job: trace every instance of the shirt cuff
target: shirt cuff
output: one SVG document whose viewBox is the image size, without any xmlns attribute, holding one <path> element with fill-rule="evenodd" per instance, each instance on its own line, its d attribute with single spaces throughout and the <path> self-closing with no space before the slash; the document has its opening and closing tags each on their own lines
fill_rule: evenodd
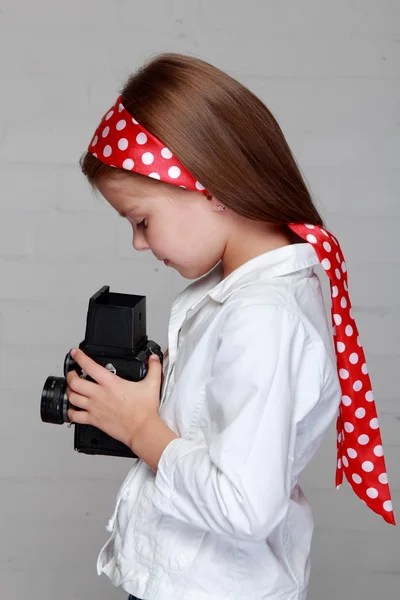
<svg viewBox="0 0 400 600">
<path fill-rule="evenodd" d="M 177 464 L 180 459 L 192 452 L 199 449 L 199 445 L 179 437 L 171 441 L 165 448 L 159 460 L 156 473 L 154 494 L 152 499 L 155 507 L 161 512 L 167 514 L 173 514 L 173 509 L 172 502 L 175 494 L 174 485 L 174 475 Z"/>
</svg>

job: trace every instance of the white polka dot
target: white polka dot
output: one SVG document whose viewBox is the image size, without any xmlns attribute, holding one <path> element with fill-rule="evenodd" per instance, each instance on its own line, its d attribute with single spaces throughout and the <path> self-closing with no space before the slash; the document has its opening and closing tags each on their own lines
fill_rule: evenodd
<svg viewBox="0 0 400 600">
<path fill-rule="evenodd" d="M 343 456 L 342 459 L 342 461 L 345 467 L 348 467 L 349 465 L 349 463 L 347 457 Z"/>
<path fill-rule="evenodd" d="M 373 393 L 371 390 L 366 392 L 365 397 L 366 401 L 371 402 L 373 402 L 374 398 Z"/>
<path fill-rule="evenodd" d="M 387 484 L 388 482 L 388 480 L 387 473 L 383 473 L 379 475 L 378 479 L 381 484 Z"/>
<path fill-rule="evenodd" d="M 369 441 L 369 436 L 368 436 L 365 434 L 358 436 L 358 443 L 361 445 L 367 445 Z"/>
<path fill-rule="evenodd" d="M 123 168 L 127 170 L 132 170 L 134 166 L 134 162 L 132 159 L 128 158 L 129 159 L 124 160 L 123 164 Z"/>
<path fill-rule="evenodd" d="M 369 472 L 373 471 L 374 467 L 373 463 L 370 461 L 364 461 L 362 464 L 362 468 L 365 472 Z"/>
<path fill-rule="evenodd" d="M 358 408 L 355 412 L 356 417 L 360 419 L 366 416 L 366 411 L 365 409 L 361 407 L 362 408 Z"/>
<path fill-rule="evenodd" d="M 375 430 L 379 428 L 378 418 L 373 418 L 372 420 L 371 418 L 370 425 L 371 429 Z"/>
<path fill-rule="evenodd" d="M 103 138 L 107 137 L 108 133 L 109 134 L 110 129 L 107 125 L 103 130 L 102 132 L 102 136 Z"/>
<path fill-rule="evenodd" d="M 344 290 L 345 289 L 347 292 L 348 290 L 348 286 L 345 280 L 343 283 Z"/>
<path fill-rule="evenodd" d="M 342 467 L 342 463 L 340 458 L 339 457 L 337 464 L 338 468 L 340 469 Z"/>
<path fill-rule="evenodd" d="M 334 321 L 336 325 L 340 325 L 342 322 L 342 317 L 338 314 L 334 314 L 333 317 Z"/>
<path fill-rule="evenodd" d="M 150 172 L 149 177 L 159 180 L 160 180 L 160 175 L 158 173 L 154 172 L 152 173 L 151 174 Z"/>
<path fill-rule="evenodd" d="M 331 264 L 328 258 L 324 258 L 321 262 L 322 265 L 325 270 L 329 270 L 331 268 Z M 309 237 L 311 236 L 306 236 Z M 314 237 L 313 235 L 312 237 Z"/>
<path fill-rule="evenodd" d="M 126 125 L 126 121 L 123 119 L 117 122 L 116 129 L 120 131 L 120 130 L 124 129 Z"/>
<path fill-rule="evenodd" d="M 126 150 L 128 146 L 128 140 L 125 138 L 121 138 L 118 142 L 118 146 L 120 150 Z"/>
<path fill-rule="evenodd" d="M 205 187 L 198 181 L 195 182 L 195 187 L 199 190 L 201 191 L 205 189 Z"/>
<path fill-rule="evenodd" d="M 168 169 L 168 174 L 170 178 L 175 179 L 179 177 L 181 173 L 181 171 L 178 166 L 173 166 Z"/>
<path fill-rule="evenodd" d="M 345 261 L 343 261 L 341 265 L 341 268 L 343 272 L 346 272 L 347 271 L 347 267 Z"/>
<path fill-rule="evenodd" d="M 345 332 L 347 336 L 351 336 L 353 333 L 353 329 L 351 325 L 347 325 L 345 329 Z"/>
<path fill-rule="evenodd" d="M 353 481 L 357 484 L 360 484 L 362 482 L 362 478 L 357 474 L 353 474 L 352 477 Z"/>
<path fill-rule="evenodd" d="M 374 454 L 378 457 L 382 457 L 384 454 L 383 447 L 382 445 L 378 445 L 374 447 Z"/>
<path fill-rule="evenodd" d="M 339 372 L 339 376 L 343 379 L 347 379 L 349 376 L 349 372 L 345 369 L 340 369 Z"/>
<path fill-rule="evenodd" d="M 377 498 L 379 494 L 378 495 L 378 491 L 374 488 L 368 488 L 366 492 L 369 497 L 373 499 Z"/>
<path fill-rule="evenodd" d="M 333 235 L 331 235 L 331 239 L 333 240 L 336 245 L 338 245 L 338 243 L 336 239 Z"/>
<path fill-rule="evenodd" d="M 350 362 L 353 364 L 357 364 L 359 358 L 357 353 L 352 353 L 349 358 Z"/>
<path fill-rule="evenodd" d="M 356 380 L 353 385 L 353 389 L 356 391 L 360 391 L 361 390 L 363 385 L 361 381 L 360 380 Z"/>
<path fill-rule="evenodd" d="M 320 230 L 324 235 L 328 237 L 328 233 L 322 228 Z"/>
<path fill-rule="evenodd" d="M 326 251 L 329 252 L 331 251 L 331 244 L 330 246 L 329 242 L 325 241 L 324 243 L 323 241 L 323 246 Z"/>
<path fill-rule="evenodd" d="M 337 286 L 333 286 L 332 289 L 332 298 L 333 298 L 337 297 L 338 293 L 338 288 Z"/>
<path fill-rule="evenodd" d="M 305 224 L 306 227 L 310 229 L 314 229 L 315 226 L 312 224 Z"/>
<path fill-rule="evenodd" d="M 108 112 L 105 118 L 105 120 L 109 120 L 114 113 L 114 111 L 112 110 Z"/>
<path fill-rule="evenodd" d="M 349 396 L 345 395 L 343 395 L 342 398 L 342 403 L 346 406 L 350 406 L 352 402 L 351 398 Z"/>
<path fill-rule="evenodd" d="M 383 507 L 385 511 L 390 512 L 393 510 L 392 506 L 392 502 L 388 500 L 383 503 Z"/>
<path fill-rule="evenodd" d="M 98 136 L 96 135 L 93 140 L 92 142 L 92 146 L 95 146 L 97 144 L 98 140 Z"/>
<path fill-rule="evenodd" d="M 132 122 L 137 125 L 140 123 L 136 120 L 136 119 L 132 117 Z"/>
<path fill-rule="evenodd" d="M 153 163 L 154 159 L 154 155 L 153 154 L 149 152 L 145 152 L 142 156 L 142 161 L 145 165 L 149 165 Z"/>
<path fill-rule="evenodd" d="M 97 153 L 93 153 L 93 156 L 97 158 L 98 154 L 97 156 Z"/>
<path fill-rule="evenodd" d="M 346 308 L 347 306 L 347 301 L 345 297 L 342 297 L 340 303 L 342 308 Z"/>
<path fill-rule="evenodd" d="M 103 150 L 103 154 L 105 157 L 109 157 L 111 155 L 112 151 L 112 149 L 110 145 L 106 145 Z"/>
<path fill-rule="evenodd" d="M 368 371 L 366 363 L 364 363 L 361 368 L 363 374 L 367 374 L 368 372 Z"/>
<path fill-rule="evenodd" d="M 348 448 L 347 451 L 349 457 L 352 458 L 356 458 L 357 456 L 357 452 L 352 448 Z"/>
<path fill-rule="evenodd" d="M 337 342 L 337 351 L 340 353 L 344 352 L 346 348 L 345 344 L 342 342 Z"/>
<path fill-rule="evenodd" d="M 349 422 L 345 422 L 344 425 L 344 427 L 345 431 L 349 433 L 354 431 L 354 426 L 353 424 Z"/>
<path fill-rule="evenodd" d="M 161 155 L 166 159 L 168 159 L 172 158 L 173 154 L 172 153 L 168 148 L 164 147 L 161 151 Z"/>
<path fill-rule="evenodd" d="M 122 103 L 119 103 L 118 110 L 119 112 L 123 112 L 121 111 L 125 108 L 124 107 Z"/>
<path fill-rule="evenodd" d="M 338 268 L 337 270 L 336 268 L 335 272 L 335 276 L 336 274 L 337 279 L 341 279 L 341 273 Z"/>
<path fill-rule="evenodd" d="M 147 141 L 147 136 L 145 133 L 141 132 L 136 136 L 136 140 L 138 144 L 142 145 L 146 143 Z"/>
<path fill-rule="evenodd" d="M 310 243 L 315 243 L 313 244 L 317 243 L 317 239 L 314 235 L 310 234 L 309 233 L 306 237 L 307 241 Z"/>
</svg>

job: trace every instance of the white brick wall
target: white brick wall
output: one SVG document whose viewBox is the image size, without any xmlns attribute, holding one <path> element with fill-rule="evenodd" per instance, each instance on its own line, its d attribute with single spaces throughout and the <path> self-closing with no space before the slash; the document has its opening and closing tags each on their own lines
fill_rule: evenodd
<svg viewBox="0 0 400 600">
<path fill-rule="evenodd" d="M 215 64 L 241 80 L 266 102 L 280 123 L 331 230 L 339 236 L 346 256 L 352 300 L 376 395 L 395 509 L 400 520 L 400 414 L 397 382 L 400 330 L 399 307 L 400 303 L 398 234 L 400 223 L 400 137 L 399 133 L 400 7 L 398 0 L 218 0 L 155 0 L 139 1 L 71 0 L 67 2 L 0 0 L 0 75 L 1 79 L 0 154 L 1 215 L 0 220 L 0 466 L 1 492 L 0 596 L 6 600 L 56 600 L 125 598 L 124 592 L 95 574 L 96 556 L 107 535 L 103 528 L 111 512 L 118 487 L 129 467 L 127 460 L 77 455 L 72 448 L 72 430 L 41 423 L 39 413 L 40 392 L 47 375 L 61 375 L 65 353 L 83 338 L 88 298 L 105 283 L 116 291 L 147 295 L 149 337 L 166 346 L 169 310 L 173 297 L 189 282 L 163 266 L 149 254 L 133 252 L 129 227 L 102 201 L 93 196 L 76 164 L 105 108 L 111 104 L 129 72 L 158 51 L 190 52 Z M 316 523 L 310 600 L 369 600 L 398 598 L 400 581 L 400 541 L 396 530 L 366 509 L 345 484 L 339 492 L 334 490 L 335 432 L 333 426 L 322 448 L 303 478 L 305 491 L 313 505 Z"/>
</svg>

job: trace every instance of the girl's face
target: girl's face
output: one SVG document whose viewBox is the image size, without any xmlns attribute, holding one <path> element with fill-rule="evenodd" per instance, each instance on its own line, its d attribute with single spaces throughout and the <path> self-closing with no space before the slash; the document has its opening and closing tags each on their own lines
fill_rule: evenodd
<svg viewBox="0 0 400 600">
<path fill-rule="evenodd" d="M 178 270 L 183 277 L 190 279 L 197 279 L 212 269 L 223 257 L 228 238 L 227 220 L 216 209 L 218 202 L 214 198 L 210 201 L 202 193 L 191 191 L 142 176 L 119 174 L 116 178 L 103 178 L 95 183 L 99 191 L 112 207 L 130 222 L 133 232 L 133 247 L 139 251 L 150 250 L 160 260 L 168 259 L 168 265 Z"/>
</svg>

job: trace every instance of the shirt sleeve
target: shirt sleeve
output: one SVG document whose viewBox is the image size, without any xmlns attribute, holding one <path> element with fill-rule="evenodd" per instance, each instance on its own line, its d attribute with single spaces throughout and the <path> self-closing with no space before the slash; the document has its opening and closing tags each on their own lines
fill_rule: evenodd
<svg viewBox="0 0 400 600">
<path fill-rule="evenodd" d="M 210 377 L 205 387 L 205 408 L 209 423 L 204 433 L 206 441 L 200 442 L 177 438 L 167 445 L 158 463 L 153 500 L 154 506 L 162 513 L 209 531 L 254 541 L 265 539 L 281 521 L 287 510 L 290 498 L 293 457 L 296 434 L 296 406 L 301 403 L 304 390 L 304 371 L 312 361 L 313 347 L 302 322 L 297 315 L 281 306 L 269 305 L 239 306 L 227 316 L 221 334 Z M 318 371 L 314 360 L 313 378 L 318 380 Z"/>
</svg>

